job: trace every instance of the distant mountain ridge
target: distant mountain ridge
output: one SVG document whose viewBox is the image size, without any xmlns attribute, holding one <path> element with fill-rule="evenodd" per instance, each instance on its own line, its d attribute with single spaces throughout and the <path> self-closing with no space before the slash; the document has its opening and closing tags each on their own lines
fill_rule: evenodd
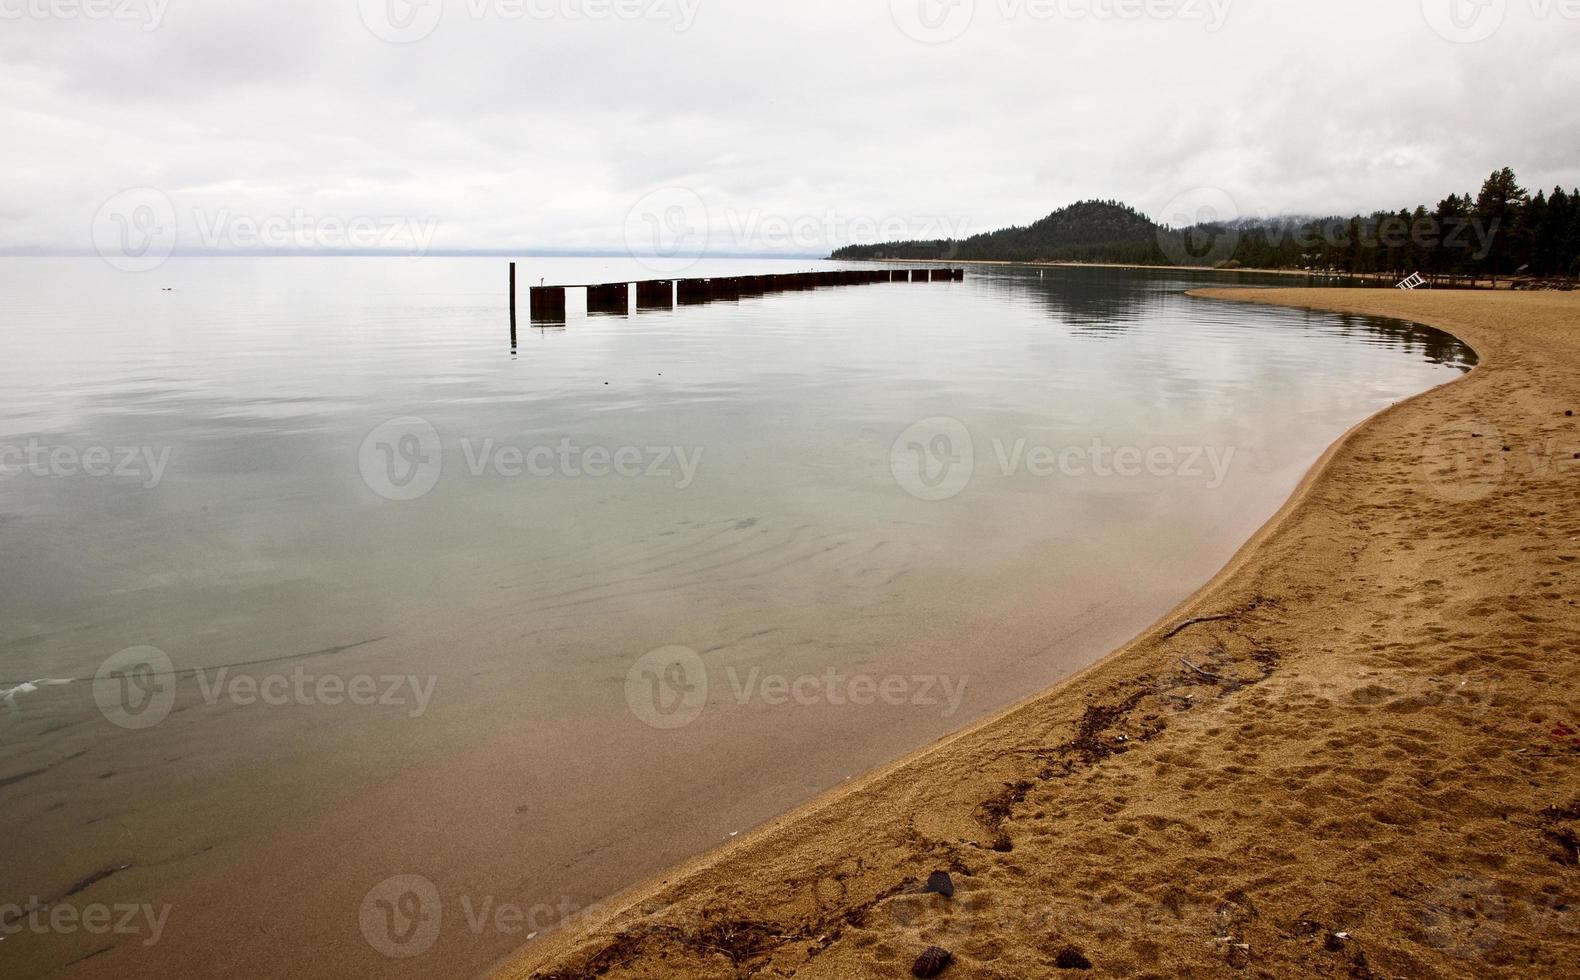
<svg viewBox="0 0 1580 980">
<path fill-rule="evenodd" d="M 954 260 L 1160 262 L 1167 261 L 1159 245 L 1160 233 L 1166 236 L 1170 233 L 1136 210 L 1117 201 L 1081 201 L 1056 211 L 1029 225 L 1011 227 L 958 240 L 913 241 L 847 246 L 832 252 L 833 259 L 949 259 Z"/>
<path fill-rule="evenodd" d="M 1284 269 L 1401 276 L 1418 271 L 1433 279 L 1522 278 L 1528 280 L 1568 279 L 1568 289 L 1580 275 L 1580 189 L 1530 192 L 1520 185 L 1512 168 L 1494 170 L 1476 194 L 1450 194 L 1431 209 L 1424 204 L 1351 216 L 1240 216 L 1228 194 L 1203 187 L 1200 206 L 1186 207 L 1189 197 L 1178 199 L 1182 211 L 1198 215 L 1199 223 L 1184 227 L 1163 226 L 1117 200 L 1086 200 L 1062 208 L 1035 222 L 956 240 L 908 241 L 846 246 L 831 253 L 834 259 L 1065 262 Z"/>
</svg>

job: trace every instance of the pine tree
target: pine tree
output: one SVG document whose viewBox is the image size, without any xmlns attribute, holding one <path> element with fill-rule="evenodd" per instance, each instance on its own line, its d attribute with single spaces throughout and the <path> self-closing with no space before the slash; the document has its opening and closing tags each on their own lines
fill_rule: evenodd
<svg viewBox="0 0 1580 980">
<path fill-rule="evenodd" d="M 1520 187 L 1512 169 L 1506 167 L 1492 173 L 1484 183 L 1476 201 L 1473 213 L 1484 233 L 1491 236 L 1490 245 L 1481 264 L 1483 269 L 1490 274 L 1495 287 L 1499 272 L 1508 268 L 1519 249 L 1523 211 L 1528 201 L 1526 191 Z"/>
</svg>

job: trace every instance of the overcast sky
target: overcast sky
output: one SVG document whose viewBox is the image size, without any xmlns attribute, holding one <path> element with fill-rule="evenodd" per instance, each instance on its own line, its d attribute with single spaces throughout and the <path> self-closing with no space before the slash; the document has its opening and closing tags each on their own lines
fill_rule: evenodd
<svg viewBox="0 0 1580 980">
<path fill-rule="evenodd" d="M 1473 190 L 1494 166 L 1512 165 L 1528 187 L 1579 184 L 1580 1 L 1571 0 L 566 0 L 0 0 L 1 249 L 91 251 L 95 236 L 175 219 L 175 248 L 245 250 L 292 227 L 290 242 L 330 248 L 352 238 L 423 239 L 431 250 L 611 248 L 703 222 L 710 251 L 815 251 L 850 240 L 971 233 L 1029 221 L 1080 198 L 1118 198 L 1162 219 L 1205 194 L 1242 214 L 1347 212 L 1436 201 L 1449 192 Z"/>
</svg>

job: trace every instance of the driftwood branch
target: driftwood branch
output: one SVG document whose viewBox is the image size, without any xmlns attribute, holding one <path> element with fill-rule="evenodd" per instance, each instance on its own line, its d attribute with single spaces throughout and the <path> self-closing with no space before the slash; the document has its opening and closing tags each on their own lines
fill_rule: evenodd
<svg viewBox="0 0 1580 980">
<path fill-rule="evenodd" d="M 1221 682 L 1227 682 L 1227 679 L 1219 675 L 1207 671 L 1201 668 L 1184 658 L 1180 658 L 1180 662 L 1186 667 L 1198 674 L 1204 677 Z"/>
<path fill-rule="evenodd" d="M 1234 614 L 1220 614 L 1189 619 L 1175 626 L 1163 636 L 1164 641 L 1170 639 L 1191 626 L 1207 622 L 1224 621 L 1232 619 Z"/>
</svg>

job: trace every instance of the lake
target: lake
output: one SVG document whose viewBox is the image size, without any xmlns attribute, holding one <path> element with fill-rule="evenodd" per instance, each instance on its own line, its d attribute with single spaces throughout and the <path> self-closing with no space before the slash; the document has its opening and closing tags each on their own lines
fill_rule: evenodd
<svg viewBox="0 0 1580 980">
<path fill-rule="evenodd" d="M 89 259 L 0 260 L 0 690 L 0 820 L 7 846 L 0 878 L 0 972 L 7 976 L 450 976 L 474 973 L 628 886 L 870 769 L 1046 688 L 1126 641 L 1207 580 L 1280 505 L 1327 446 L 1363 417 L 1469 369 L 1471 353 L 1443 333 L 1396 322 L 1190 300 L 1191 284 L 1299 282 L 1186 272 L 969 267 L 964 282 L 859 284 L 620 315 L 587 315 L 574 294 L 564 323 L 509 327 L 504 258 L 179 258 L 137 276 Z M 627 258 L 519 259 L 521 284 L 656 278 Z M 826 261 L 704 260 L 686 275 L 738 275 L 836 268 Z"/>
</svg>

